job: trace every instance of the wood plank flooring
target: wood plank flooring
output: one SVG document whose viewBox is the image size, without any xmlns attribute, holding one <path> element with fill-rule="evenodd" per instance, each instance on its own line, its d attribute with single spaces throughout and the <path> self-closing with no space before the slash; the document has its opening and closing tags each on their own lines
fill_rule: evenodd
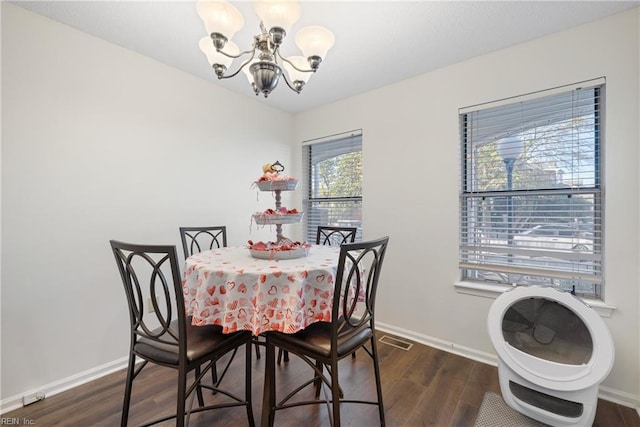
<svg viewBox="0 0 640 427">
<path fill-rule="evenodd" d="M 497 371 L 495 367 L 416 343 L 407 351 L 382 343 L 378 343 L 387 426 L 473 427 L 485 392 L 490 391 L 500 394 Z M 124 386 L 124 371 L 120 371 L 1 416 L 30 421 L 37 426 L 83 426 L 110 427 L 119 425 Z M 163 414 L 174 412 L 176 374 L 173 370 L 149 365 L 135 381 L 129 425 L 137 425 Z M 340 381 L 346 395 L 356 393 L 369 397 L 375 397 L 375 386 L 369 357 L 361 350 L 355 359 L 348 357 L 341 362 Z M 640 427 L 640 418 L 634 409 L 599 400 L 594 427 Z M 284 427 L 295 426 L 316 427 L 329 425 L 326 406 L 318 405 L 287 410 L 276 415 L 276 425 Z M 246 426 L 246 412 L 241 408 L 233 408 L 192 415 L 190 426 Z M 379 425 L 377 410 L 373 405 L 342 405 L 343 426 L 370 426 Z M 278 367 L 277 377 L 279 390 L 311 375 L 311 369 L 292 356 L 291 361 Z M 253 407 L 257 426 L 260 422 L 264 366 L 264 350 L 262 359 L 253 361 Z M 243 356 L 238 354 L 225 380 L 236 392 L 241 393 L 243 384 Z M 205 401 L 212 402 L 223 397 L 205 392 Z M 173 420 L 158 425 L 173 426 Z"/>
</svg>

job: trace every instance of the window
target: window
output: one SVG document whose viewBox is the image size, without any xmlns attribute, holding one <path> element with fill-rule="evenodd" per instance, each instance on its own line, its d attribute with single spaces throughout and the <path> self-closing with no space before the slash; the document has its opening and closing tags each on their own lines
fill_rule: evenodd
<svg viewBox="0 0 640 427">
<path fill-rule="evenodd" d="M 601 173 L 604 79 L 460 110 L 461 143 L 460 242 L 460 267 L 463 280 L 507 284 L 536 284 L 552 286 L 584 296 L 602 297 L 603 212 L 602 177 Z"/>
<path fill-rule="evenodd" d="M 353 227 L 358 227 L 356 240 L 361 241 L 362 225 L 362 134 L 360 130 L 323 139 L 304 142 L 303 150 L 303 162 L 305 169 L 306 183 L 304 197 L 305 214 L 304 218 L 305 230 L 305 240 L 315 242 L 317 226 L 322 225 Z"/>
</svg>

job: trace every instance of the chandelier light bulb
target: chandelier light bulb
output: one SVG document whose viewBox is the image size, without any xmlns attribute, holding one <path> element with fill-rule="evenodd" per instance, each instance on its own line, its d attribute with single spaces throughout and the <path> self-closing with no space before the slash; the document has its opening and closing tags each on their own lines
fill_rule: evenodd
<svg viewBox="0 0 640 427">
<path fill-rule="evenodd" d="M 205 24 L 207 34 L 218 33 L 230 40 L 244 25 L 244 19 L 237 8 L 225 1 L 205 0 L 201 0 L 197 2 L 196 10 L 198 14 Z"/>
<path fill-rule="evenodd" d="M 267 30 L 271 30 L 273 28 L 281 28 L 286 33 L 290 32 L 292 25 L 300 18 L 301 12 L 299 3 L 297 1 L 275 0 L 259 0 L 254 3 L 255 11 Z"/>
<path fill-rule="evenodd" d="M 303 54 L 306 58 L 317 56 L 323 59 L 326 57 L 328 50 L 335 44 L 335 38 L 332 32 L 325 28 L 320 26 L 312 26 L 301 29 L 295 36 L 295 44 L 302 50 Z"/>
</svg>

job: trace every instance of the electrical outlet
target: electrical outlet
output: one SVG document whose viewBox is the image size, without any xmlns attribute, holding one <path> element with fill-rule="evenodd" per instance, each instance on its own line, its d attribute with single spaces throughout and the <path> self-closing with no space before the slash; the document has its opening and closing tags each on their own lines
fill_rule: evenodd
<svg viewBox="0 0 640 427">
<path fill-rule="evenodd" d="M 153 313 L 154 311 L 152 299 L 150 297 L 148 298 L 147 299 L 147 312 L 149 313 Z"/>
<path fill-rule="evenodd" d="M 23 398 L 23 406 L 26 406 L 36 402 L 42 400 L 46 397 L 44 391 L 37 391 L 39 392 L 24 395 Z"/>
</svg>

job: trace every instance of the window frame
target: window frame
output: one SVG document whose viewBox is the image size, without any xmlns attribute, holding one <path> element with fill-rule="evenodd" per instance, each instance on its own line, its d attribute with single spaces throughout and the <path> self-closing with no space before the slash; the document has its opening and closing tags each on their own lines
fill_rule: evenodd
<svg viewBox="0 0 640 427">
<path fill-rule="evenodd" d="M 603 148 L 603 140 L 605 80 L 601 78 L 529 94 L 459 109 L 460 131 L 460 160 L 459 207 L 460 211 L 459 228 L 459 264 L 460 280 L 455 284 L 459 292 L 485 296 L 498 294 L 517 284 L 504 281 L 483 280 L 464 276 L 471 266 L 465 262 L 465 240 L 465 234 L 468 242 L 469 226 L 467 222 L 473 208 L 468 207 L 469 195 L 473 197 L 482 196 L 482 191 L 469 191 L 468 173 L 471 166 L 467 164 L 473 139 L 470 135 L 467 117 L 472 113 L 488 109 L 497 105 L 508 107 L 515 104 L 543 98 L 547 95 L 572 93 L 583 88 L 594 91 L 593 98 L 594 156 L 595 170 L 594 182 L 592 188 L 578 189 L 575 194 L 593 194 L 594 206 L 598 209 L 599 221 L 596 225 L 599 234 L 597 240 L 593 237 L 594 243 L 591 251 L 598 254 L 592 262 L 598 266 L 599 275 L 594 273 L 590 276 L 595 279 L 594 292 L 580 296 L 591 298 L 607 310 L 614 310 L 603 302 L 604 294 L 604 192 L 602 163 L 604 155 Z M 563 194 L 562 190 L 540 189 L 542 194 Z M 518 193 L 514 190 L 510 192 L 500 191 L 500 196 L 508 195 L 509 199 Z M 476 261 L 475 267 L 470 268 L 477 271 L 482 270 L 483 261 Z M 492 197 L 496 197 L 496 191 L 488 191 Z M 518 251 L 508 245 L 506 251 Z M 547 273 L 555 270 L 547 266 Z M 524 117 L 522 121 L 531 119 Z M 528 195 L 526 191 L 519 193 Z M 552 250 L 545 247 L 544 251 Z M 581 116 L 576 114 L 572 118 Z M 505 270 L 510 266 L 505 265 Z"/>
<path fill-rule="evenodd" d="M 363 198 L 361 193 L 357 196 L 326 197 L 314 196 L 314 181 L 312 163 L 355 152 L 363 153 L 363 143 L 362 130 L 358 129 L 321 138 L 306 141 L 302 143 L 303 184 L 304 191 L 302 200 L 305 214 L 303 218 L 303 240 L 315 243 L 317 225 L 333 225 L 317 221 L 317 204 L 323 204 L 330 205 L 334 203 L 354 203 L 361 212 Z M 357 226 L 356 241 L 362 241 L 362 218 L 360 214 L 360 218 L 354 218 L 352 223 L 341 224 L 342 226 Z M 313 156 L 313 147 L 320 148 L 324 145 L 331 148 L 325 152 L 319 151 L 318 156 Z"/>
</svg>

